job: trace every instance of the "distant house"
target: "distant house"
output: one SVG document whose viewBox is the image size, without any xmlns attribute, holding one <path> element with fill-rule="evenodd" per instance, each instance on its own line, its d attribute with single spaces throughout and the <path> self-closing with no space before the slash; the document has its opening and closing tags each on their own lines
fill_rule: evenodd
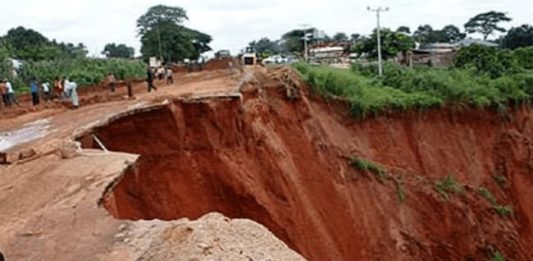
<svg viewBox="0 0 533 261">
<path fill-rule="evenodd" d="M 464 47 L 468 47 L 474 45 L 479 45 L 491 47 L 498 47 L 497 44 L 487 41 L 476 39 L 468 38 L 455 43 L 433 43 L 421 45 L 417 48 L 411 51 L 411 53 L 406 56 L 402 55 L 396 59 L 401 63 L 408 65 L 418 65 L 441 66 L 450 66 L 453 62 L 459 50 Z"/>
<path fill-rule="evenodd" d="M 491 42 L 479 39 L 475 39 L 470 38 L 466 39 L 465 39 L 454 44 L 456 48 L 460 49 L 460 48 L 464 47 L 468 47 L 472 45 L 478 45 L 490 47 L 498 47 L 498 44 Z"/>
<path fill-rule="evenodd" d="M 310 53 L 309 58 L 311 63 L 322 64 L 332 64 L 345 63 L 349 63 L 349 56 L 348 58 L 349 53 L 346 46 L 325 46 L 323 47 L 319 47 L 311 48 L 309 52 Z"/>
</svg>

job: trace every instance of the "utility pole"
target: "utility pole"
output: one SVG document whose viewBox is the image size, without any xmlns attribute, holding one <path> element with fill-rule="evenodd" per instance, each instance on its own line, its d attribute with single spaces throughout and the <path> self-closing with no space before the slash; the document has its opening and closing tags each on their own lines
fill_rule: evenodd
<svg viewBox="0 0 533 261">
<path fill-rule="evenodd" d="M 374 9 L 369 7 L 367 7 L 368 12 L 369 11 L 376 12 L 377 18 L 377 33 L 378 61 L 378 68 L 379 76 L 380 76 L 384 75 L 383 74 L 382 52 L 381 49 L 381 41 L 380 22 L 380 13 L 383 12 L 389 11 L 388 7 L 383 8 L 379 7 Z"/>
<path fill-rule="evenodd" d="M 307 29 L 308 29 L 310 25 L 308 24 L 300 24 L 304 33 L 304 58 L 307 63 L 309 61 L 308 56 L 308 51 L 307 34 Z"/>
<path fill-rule="evenodd" d="M 162 64 L 163 61 L 162 46 L 160 32 L 159 27 L 157 27 L 157 32 L 158 38 L 159 48 L 160 60 Z"/>
</svg>

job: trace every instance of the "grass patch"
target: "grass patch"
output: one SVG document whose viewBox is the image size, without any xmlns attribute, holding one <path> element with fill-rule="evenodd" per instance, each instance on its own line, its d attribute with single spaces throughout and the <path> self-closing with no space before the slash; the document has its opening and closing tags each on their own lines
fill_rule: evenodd
<svg viewBox="0 0 533 261">
<path fill-rule="evenodd" d="M 495 205 L 497 204 L 496 198 L 493 195 L 488 189 L 484 187 L 480 187 L 478 190 L 478 193 L 484 198 L 492 204 Z"/>
<path fill-rule="evenodd" d="M 513 208 L 510 206 L 505 206 L 497 204 L 496 203 L 493 207 L 494 210 L 502 217 L 512 217 L 514 214 Z"/>
<path fill-rule="evenodd" d="M 383 180 L 387 177 L 387 173 L 385 168 L 380 164 L 369 160 L 353 156 L 349 158 L 350 162 L 350 165 L 355 169 L 367 172 L 371 172 L 372 173 L 381 180 Z"/>
<path fill-rule="evenodd" d="M 492 256 L 490 260 L 493 261 L 504 261 L 506 260 L 504 256 L 501 252 L 496 250 L 492 252 Z"/>
<path fill-rule="evenodd" d="M 446 200 L 450 199 L 449 198 L 449 194 L 463 194 L 464 192 L 464 187 L 457 182 L 453 176 L 447 176 L 440 180 L 435 182 L 435 190 Z"/>
<path fill-rule="evenodd" d="M 402 205 L 405 202 L 406 198 L 406 196 L 402 180 L 401 178 L 397 179 L 394 179 L 396 187 L 397 195 L 399 201 Z"/>
<path fill-rule="evenodd" d="M 496 212 L 496 213 L 502 217 L 511 217 L 515 214 L 511 206 L 504 206 L 499 204 L 494 196 L 488 189 L 484 187 L 480 187 L 478 190 L 478 193 L 489 202 L 491 203 L 492 207 Z"/>
<path fill-rule="evenodd" d="M 504 111 L 508 103 L 521 103 L 528 102 L 533 94 L 533 73 L 526 71 L 514 74 L 507 74 L 494 79 L 469 69 L 448 68 L 406 68 L 391 64 L 386 64 L 384 77 L 378 77 L 373 68 L 356 65 L 350 70 L 336 69 L 324 66 L 314 66 L 304 63 L 298 63 L 293 65 L 310 85 L 313 91 L 324 96 L 331 96 L 342 97 L 349 102 L 353 117 L 360 118 L 376 115 L 391 110 L 424 109 L 451 104 L 465 104 L 480 107 L 492 107 Z"/>
</svg>

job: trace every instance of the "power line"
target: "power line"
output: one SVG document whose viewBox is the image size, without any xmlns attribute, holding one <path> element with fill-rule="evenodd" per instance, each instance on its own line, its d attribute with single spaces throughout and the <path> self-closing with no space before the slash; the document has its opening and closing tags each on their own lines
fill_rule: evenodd
<svg viewBox="0 0 533 261">
<path fill-rule="evenodd" d="M 377 35 L 378 55 L 378 68 L 379 76 L 382 76 L 383 74 L 382 54 L 381 49 L 381 41 L 380 22 L 380 13 L 389 11 L 389 7 L 381 8 L 383 7 L 373 8 L 367 7 L 367 10 L 372 12 L 376 12 L 377 20 Z"/>
</svg>

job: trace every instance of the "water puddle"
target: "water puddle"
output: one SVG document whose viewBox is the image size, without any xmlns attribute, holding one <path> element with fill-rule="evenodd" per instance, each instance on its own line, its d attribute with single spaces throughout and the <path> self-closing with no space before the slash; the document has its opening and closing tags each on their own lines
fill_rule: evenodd
<svg viewBox="0 0 533 261">
<path fill-rule="evenodd" d="M 4 132 L 0 132 L 0 151 L 5 151 L 17 145 L 27 142 L 32 141 L 45 136 L 51 132 L 49 131 L 50 125 L 50 118 L 48 118 L 25 124 L 22 128 L 15 130 Z"/>
</svg>

